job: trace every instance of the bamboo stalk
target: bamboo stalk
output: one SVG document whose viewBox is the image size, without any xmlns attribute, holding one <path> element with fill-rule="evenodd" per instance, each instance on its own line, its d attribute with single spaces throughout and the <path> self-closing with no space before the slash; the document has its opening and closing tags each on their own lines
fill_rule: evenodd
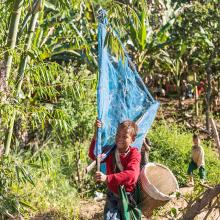
<svg viewBox="0 0 220 220">
<path fill-rule="evenodd" d="M 34 31 L 37 23 L 39 11 L 42 8 L 39 6 L 39 2 L 41 5 L 42 1 L 43 0 L 36 0 L 34 4 L 38 6 L 38 10 L 34 10 L 32 15 L 31 22 L 29 28 L 29 35 L 26 40 L 26 43 L 24 51 L 25 51 L 21 59 L 20 66 L 19 64 L 18 76 L 17 80 L 18 82 L 16 90 L 16 97 L 18 101 L 19 99 L 19 95 L 20 93 L 23 80 L 25 71 L 29 58 L 29 56 L 27 52 L 31 49 L 32 41 L 34 35 Z M 13 116 L 11 119 L 8 132 L 6 139 L 5 150 L 5 155 L 8 155 L 10 151 L 10 147 L 13 130 L 15 120 L 16 116 L 16 110 L 14 110 L 13 115 Z"/>
<path fill-rule="evenodd" d="M 8 79 L 9 78 L 11 69 L 13 56 L 12 53 L 14 49 L 15 48 L 18 31 L 19 21 L 20 23 L 21 12 L 23 4 L 23 0 L 15 0 L 14 3 L 13 11 L 11 17 L 10 25 L 9 28 L 9 32 L 7 42 L 7 48 L 8 50 L 5 57 L 6 63 L 6 84 Z"/>
<path fill-rule="evenodd" d="M 44 4 L 45 0 L 42 0 L 42 2 L 40 6 L 41 7 L 37 9 L 41 11 L 39 17 L 38 21 L 39 19 L 39 23 L 38 27 L 35 32 L 36 32 L 36 36 L 34 41 L 33 44 L 35 47 L 39 47 L 40 45 L 40 43 L 42 39 L 44 32 L 43 28 L 41 26 L 44 22 Z"/>
<path fill-rule="evenodd" d="M 32 16 L 33 13 L 34 15 L 35 11 L 40 10 L 41 10 L 42 4 L 39 0 L 37 3 L 35 0 L 33 7 L 31 7 L 28 9 L 29 11 L 25 17 L 23 22 L 18 33 L 18 40 L 22 34 L 23 33 L 25 28 L 27 27 L 28 23 Z M 39 3 L 40 2 L 40 5 Z"/>
<path fill-rule="evenodd" d="M 23 81 L 25 70 L 29 59 L 29 55 L 27 53 L 31 48 L 32 39 L 34 35 L 34 32 L 36 25 L 38 17 L 38 13 L 35 13 L 32 18 L 31 21 L 29 32 L 29 36 L 27 40 L 27 42 L 25 48 L 25 54 L 23 54 L 19 67 L 17 81 L 18 79 L 18 82 L 16 92 L 16 96 L 18 97 L 21 90 L 21 86 Z"/>
</svg>

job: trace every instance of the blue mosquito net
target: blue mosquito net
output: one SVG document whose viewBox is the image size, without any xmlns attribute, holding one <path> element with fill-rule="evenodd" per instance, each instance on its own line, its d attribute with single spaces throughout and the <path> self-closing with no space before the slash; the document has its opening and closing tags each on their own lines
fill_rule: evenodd
<svg viewBox="0 0 220 220">
<path fill-rule="evenodd" d="M 145 136 L 152 124 L 159 106 L 159 103 L 155 101 L 149 92 L 135 68 L 117 34 L 115 33 L 123 49 L 125 55 L 124 58 L 114 56 L 106 41 L 106 34 L 110 27 L 107 21 L 106 12 L 102 9 L 99 13 L 98 40 L 99 75 L 97 93 L 98 119 L 103 122 L 103 126 L 98 129 L 96 146 L 94 152 L 96 156 L 100 154 L 104 151 L 110 152 L 111 148 L 115 146 L 115 137 L 118 125 L 125 120 L 131 120 L 137 123 L 138 127 L 138 134 L 136 139 L 132 146 L 139 148 L 141 147 Z"/>
</svg>

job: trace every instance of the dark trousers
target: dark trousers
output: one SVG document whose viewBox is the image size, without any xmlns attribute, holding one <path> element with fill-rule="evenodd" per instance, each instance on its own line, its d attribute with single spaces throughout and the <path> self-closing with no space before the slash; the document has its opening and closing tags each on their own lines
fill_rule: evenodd
<svg viewBox="0 0 220 220">
<path fill-rule="evenodd" d="M 106 203 L 104 209 L 104 220 L 119 220 L 123 219 L 121 217 L 121 206 L 119 197 L 115 196 L 112 192 L 108 191 L 107 194 Z"/>
<path fill-rule="evenodd" d="M 187 173 L 189 174 L 187 175 L 193 175 L 193 171 L 197 169 L 198 167 L 196 163 L 192 160 L 189 164 Z M 205 170 L 204 166 L 200 166 L 199 169 L 199 176 L 201 180 L 204 180 L 206 176 Z"/>
</svg>

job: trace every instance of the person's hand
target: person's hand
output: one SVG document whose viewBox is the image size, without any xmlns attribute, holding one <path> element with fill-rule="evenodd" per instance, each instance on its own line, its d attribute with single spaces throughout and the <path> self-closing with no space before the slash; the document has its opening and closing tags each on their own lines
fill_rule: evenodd
<svg viewBox="0 0 220 220">
<path fill-rule="evenodd" d="M 97 119 L 95 123 L 95 127 L 98 128 L 102 127 L 102 122 L 101 121 Z"/>
<path fill-rule="evenodd" d="M 97 133 L 97 129 L 102 127 L 102 123 L 103 124 L 100 120 L 97 119 L 94 124 L 95 130 L 94 134 L 94 138 L 96 138 Z"/>
<path fill-rule="evenodd" d="M 99 172 L 97 171 L 95 175 L 95 178 L 97 182 L 106 182 L 107 180 L 107 175 L 106 175 L 101 172 Z"/>
<path fill-rule="evenodd" d="M 143 144 L 141 148 L 142 153 L 143 152 L 148 151 L 146 152 L 150 151 L 150 147 L 146 142 L 144 139 Z"/>
<path fill-rule="evenodd" d="M 103 159 L 107 156 L 105 155 L 107 154 L 103 153 L 100 155 L 101 159 Z"/>
</svg>

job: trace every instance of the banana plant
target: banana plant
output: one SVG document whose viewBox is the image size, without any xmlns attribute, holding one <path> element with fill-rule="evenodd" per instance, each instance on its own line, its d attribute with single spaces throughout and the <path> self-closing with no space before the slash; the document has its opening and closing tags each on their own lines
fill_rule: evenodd
<svg viewBox="0 0 220 220">
<path fill-rule="evenodd" d="M 179 99 L 179 104 L 181 107 L 181 98 L 180 91 L 181 81 L 183 77 L 183 74 L 187 72 L 188 70 L 188 64 L 186 59 L 185 59 L 187 52 L 188 54 L 189 47 L 188 49 L 187 44 L 185 41 L 181 40 L 176 47 L 176 49 L 175 54 L 174 54 L 169 51 L 161 50 L 161 52 L 158 58 L 160 65 L 160 67 L 159 68 L 163 70 L 165 72 L 167 72 L 171 74 L 171 77 L 175 79 L 177 87 L 177 91 Z"/>
<path fill-rule="evenodd" d="M 45 0 L 45 16 L 43 21 L 39 28 L 40 32 L 36 45 L 40 48 L 39 53 L 42 53 L 41 57 L 45 59 L 49 59 L 60 62 L 74 60 L 80 63 L 88 63 L 90 67 L 95 66 L 97 69 L 96 49 L 96 45 L 91 44 L 96 38 L 96 29 L 97 27 L 93 3 L 89 1 L 79 1 L 75 2 L 61 1 L 53 1 L 53 3 Z"/>
<path fill-rule="evenodd" d="M 128 21 L 129 26 L 130 30 L 130 35 L 129 33 L 131 43 L 136 52 L 135 57 L 137 61 L 138 70 L 140 71 L 145 61 L 156 53 L 159 53 L 160 50 L 174 41 L 173 37 L 170 35 L 169 31 L 173 25 L 175 21 L 179 15 L 183 10 L 183 8 L 174 4 L 172 7 L 169 0 L 166 4 L 159 0 L 160 4 L 164 9 L 163 13 L 161 12 L 157 17 L 161 16 L 162 17 L 159 25 L 155 26 L 151 19 L 156 19 L 156 16 L 153 15 L 150 9 L 147 9 L 147 4 L 143 1 L 140 3 L 142 10 L 138 10 L 130 8 L 131 15 Z"/>
</svg>

